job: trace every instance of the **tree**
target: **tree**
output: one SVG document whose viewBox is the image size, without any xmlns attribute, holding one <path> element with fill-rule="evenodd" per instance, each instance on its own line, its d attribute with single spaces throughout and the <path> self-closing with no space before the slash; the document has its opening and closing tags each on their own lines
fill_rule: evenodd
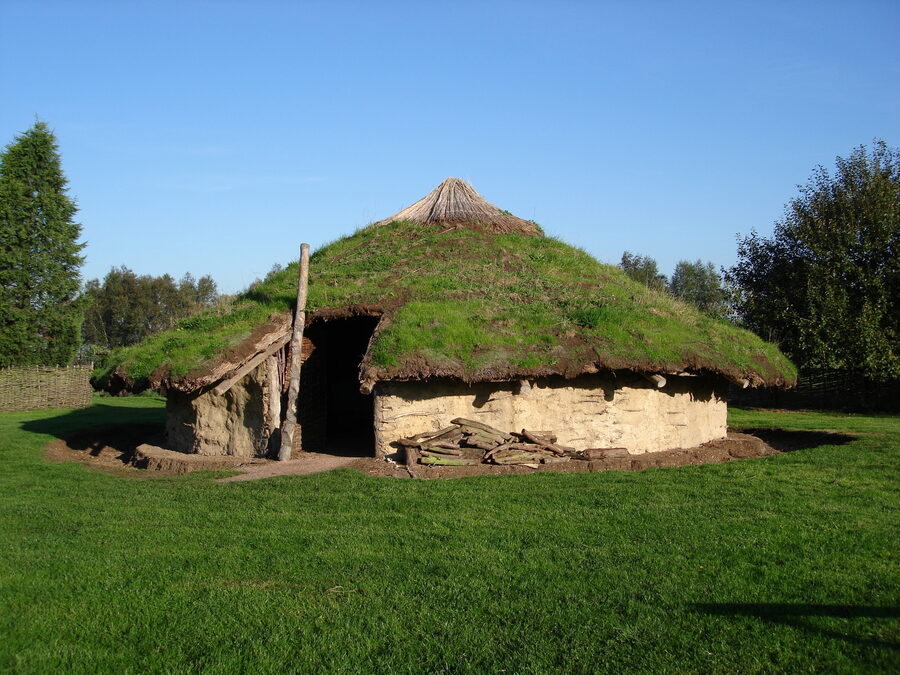
<svg viewBox="0 0 900 675">
<path fill-rule="evenodd" d="M 126 266 L 111 269 L 102 282 L 96 279 L 88 281 L 85 287 L 85 295 L 89 302 L 84 322 L 84 341 L 94 347 L 93 353 L 102 355 L 103 349 L 134 344 L 153 333 L 172 328 L 178 320 L 190 316 L 215 305 L 219 298 L 214 280 L 209 275 L 196 279 L 188 272 L 178 283 L 168 274 L 158 277 L 136 274 Z"/>
<path fill-rule="evenodd" d="M 800 186 L 800 195 L 787 205 L 784 218 L 776 224 L 772 238 L 761 237 L 755 231 L 738 241 L 738 263 L 726 272 L 726 280 L 735 290 L 735 310 L 746 325 L 767 338 L 776 340 L 801 368 L 842 369 L 874 379 L 894 378 L 900 371 L 900 355 L 897 350 L 900 286 L 900 157 L 897 150 L 878 140 L 870 151 L 861 145 L 847 159 L 837 157 L 834 177 L 820 165 L 805 186 Z"/>
<path fill-rule="evenodd" d="M 717 318 L 725 318 L 727 311 L 726 293 L 722 286 L 722 279 L 711 262 L 704 263 L 699 259 L 694 262 L 682 260 L 677 263 L 668 287 L 669 292 L 674 296 L 697 307 L 700 311 Z"/>
<path fill-rule="evenodd" d="M 665 290 L 666 286 L 666 277 L 659 272 L 656 261 L 652 257 L 637 255 L 625 251 L 622 256 L 619 266 L 629 277 L 638 282 L 642 283 L 655 290 Z"/>
<path fill-rule="evenodd" d="M 78 242 L 81 226 L 73 220 L 77 209 L 73 200 L 68 196 L 55 137 L 44 122 L 37 122 L 31 129 L 17 137 L 0 155 L 0 366 L 23 364 L 63 365 L 71 361 L 79 347 L 82 306 L 78 299 L 80 284 L 79 269 L 84 259 L 80 254 L 84 245 Z"/>
</svg>

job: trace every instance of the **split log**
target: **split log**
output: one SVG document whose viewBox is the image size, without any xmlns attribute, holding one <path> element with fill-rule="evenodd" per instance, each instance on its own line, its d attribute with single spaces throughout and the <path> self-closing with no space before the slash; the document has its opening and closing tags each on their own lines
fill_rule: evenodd
<svg viewBox="0 0 900 675">
<path fill-rule="evenodd" d="M 496 446 L 489 450 L 484 456 L 484 461 L 488 461 L 498 452 L 509 449 L 513 442 L 514 441 L 508 441 L 504 443 Z"/>
<path fill-rule="evenodd" d="M 557 435 L 553 431 L 541 430 L 531 430 L 527 432 L 536 437 L 538 437 L 543 441 L 551 443 L 556 443 L 558 439 Z M 521 433 L 524 434 L 526 430 L 523 429 Z"/>
<path fill-rule="evenodd" d="M 528 441 L 541 446 L 558 456 L 564 456 L 565 454 L 564 450 L 552 442 L 545 441 L 535 434 L 523 429 L 521 433 Z"/>
<path fill-rule="evenodd" d="M 419 452 L 421 456 L 449 457 L 467 459 L 475 459 L 481 462 L 483 458 L 482 453 L 477 450 L 458 450 L 439 448 L 434 448 L 432 449 L 424 449 Z"/>
<path fill-rule="evenodd" d="M 497 464 L 507 465 L 509 464 L 538 463 L 546 456 L 542 453 L 517 451 L 512 450 L 497 453 L 491 458 Z"/>
<path fill-rule="evenodd" d="M 417 446 L 441 439 L 456 437 L 462 438 L 462 433 L 456 425 L 438 430 L 418 433 L 408 437 L 399 439 L 395 442 L 400 445 L 406 447 L 410 447 Z"/>
<path fill-rule="evenodd" d="M 467 434 L 460 442 L 468 444 L 478 447 L 478 444 L 485 444 L 491 447 L 505 442 L 505 439 L 494 437 L 478 433 L 480 434 Z"/>
<path fill-rule="evenodd" d="M 447 455 L 462 455 L 463 453 L 462 449 L 449 444 L 433 444 L 427 445 L 420 446 L 421 452 L 424 454 L 430 452 L 434 452 Z"/>
<path fill-rule="evenodd" d="M 423 449 L 419 452 L 421 456 L 430 456 L 453 457 L 463 457 L 463 452 L 459 450 L 453 451 L 455 450 L 440 448 L 432 448 L 430 449 Z"/>
<path fill-rule="evenodd" d="M 408 437 L 409 440 L 416 441 L 427 438 L 432 439 L 459 428 L 454 425 L 437 430 L 421 432 Z"/>
<path fill-rule="evenodd" d="M 617 448 L 592 448 L 582 451 L 582 453 L 586 459 L 596 460 L 601 459 L 617 458 L 630 457 L 630 454 L 626 448 L 619 447 Z"/>
<path fill-rule="evenodd" d="M 510 445 L 510 449 L 512 450 L 543 454 L 552 454 L 551 451 L 547 450 L 541 445 L 533 443 L 514 443 Z"/>
<path fill-rule="evenodd" d="M 418 461 L 419 457 L 419 451 L 417 447 L 405 447 L 405 458 L 407 467 L 411 467 Z"/>
<path fill-rule="evenodd" d="M 499 445 L 496 443 L 486 443 L 479 441 L 467 440 L 466 443 L 468 446 L 487 451 L 491 451 Z"/>
<path fill-rule="evenodd" d="M 446 430 L 430 438 L 427 442 L 441 441 L 452 442 L 456 442 L 463 438 L 463 431 L 457 427 L 451 427 Z"/>
<path fill-rule="evenodd" d="M 434 448 L 441 448 L 445 449 L 458 450 L 460 449 L 459 445 L 451 442 L 445 441 L 439 441 L 435 442 L 433 441 L 428 443 L 426 447 L 429 449 Z"/>
<path fill-rule="evenodd" d="M 461 442 L 466 443 L 473 443 L 478 442 L 492 445 L 496 445 L 506 441 L 507 440 L 499 437 L 490 436 L 486 434 L 479 433 L 475 434 L 465 434 Z"/>
<path fill-rule="evenodd" d="M 449 458 L 425 456 L 418 461 L 423 465 L 442 466 L 458 466 L 473 465 L 481 463 L 481 459 Z"/>
<path fill-rule="evenodd" d="M 456 418 L 450 421 L 453 424 L 459 425 L 465 431 L 465 427 L 470 427 L 473 431 L 477 430 L 485 433 L 490 436 L 496 436 L 501 438 L 504 440 L 508 439 L 510 435 L 503 432 L 489 425 L 476 421 L 463 418 Z"/>
</svg>

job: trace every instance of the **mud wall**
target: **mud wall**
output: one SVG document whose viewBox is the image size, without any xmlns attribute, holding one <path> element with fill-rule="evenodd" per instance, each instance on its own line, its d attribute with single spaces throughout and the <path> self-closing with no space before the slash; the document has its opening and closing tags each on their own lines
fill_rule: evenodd
<svg viewBox="0 0 900 675">
<path fill-rule="evenodd" d="M 381 382 L 375 389 L 376 454 L 380 456 L 396 451 L 390 444 L 399 438 L 444 427 L 455 417 L 468 417 L 507 431 L 526 429 L 555 431 L 561 444 L 577 448 L 625 447 L 632 453 L 643 453 L 678 448 L 689 448 L 726 435 L 726 405 L 723 392 L 712 379 L 687 376 L 667 376 L 667 385 L 662 389 L 638 376 L 587 375 L 571 380 L 556 378 L 541 379 L 528 383 L 482 383 L 470 385 L 450 381 L 408 382 Z"/>
<path fill-rule="evenodd" d="M 270 406 L 268 380 L 270 368 L 277 368 L 277 360 L 273 357 L 265 361 L 222 395 L 217 395 L 209 390 L 188 394 L 172 390 L 167 393 L 166 416 L 167 442 L 169 449 L 189 453 L 204 455 L 225 455 L 245 457 L 263 456 L 268 453 L 270 432 L 278 426 L 278 420 L 269 419 L 278 408 Z"/>
</svg>

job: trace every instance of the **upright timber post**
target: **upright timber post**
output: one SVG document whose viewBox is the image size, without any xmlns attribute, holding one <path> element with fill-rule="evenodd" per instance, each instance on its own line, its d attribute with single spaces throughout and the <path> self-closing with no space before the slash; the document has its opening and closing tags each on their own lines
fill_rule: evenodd
<svg viewBox="0 0 900 675">
<path fill-rule="evenodd" d="M 295 314 L 291 342 L 291 356 L 290 379 L 286 412 L 281 431 L 281 442 L 278 460 L 285 461 L 291 458 L 294 437 L 300 430 L 297 424 L 297 401 L 299 396 L 300 382 L 302 341 L 305 322 L 305 309 L 307 298 L 309 254 L 309 245 L 304 242 L 301 246 L 301 253 L 299 269 L 299 279 Z"/>
</svg>

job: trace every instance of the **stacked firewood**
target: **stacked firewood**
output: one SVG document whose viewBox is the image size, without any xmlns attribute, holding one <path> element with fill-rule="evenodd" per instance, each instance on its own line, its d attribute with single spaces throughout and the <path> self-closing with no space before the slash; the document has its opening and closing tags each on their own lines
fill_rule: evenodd
<svg viewBox="0 0 900 675">
<path fill-rule="evenodd" d="M 519 432 L 507 433 L 480 422 L 462 418 L 451 419 L 451 426 L 435 431 L 424 432 L 399 440 L 398 444 L 406 448 L 408 465 L 417 462 L 425 465 L 444 466 L 456 466 L 489 463 L 500 465 L 523 465 L 535 468 L 540 464 L 562 462 L 582 458 L 582 452 L 556 444 L 557 436 L 551 431 L 531 431 L 524 429 Z"/>
</svg>

